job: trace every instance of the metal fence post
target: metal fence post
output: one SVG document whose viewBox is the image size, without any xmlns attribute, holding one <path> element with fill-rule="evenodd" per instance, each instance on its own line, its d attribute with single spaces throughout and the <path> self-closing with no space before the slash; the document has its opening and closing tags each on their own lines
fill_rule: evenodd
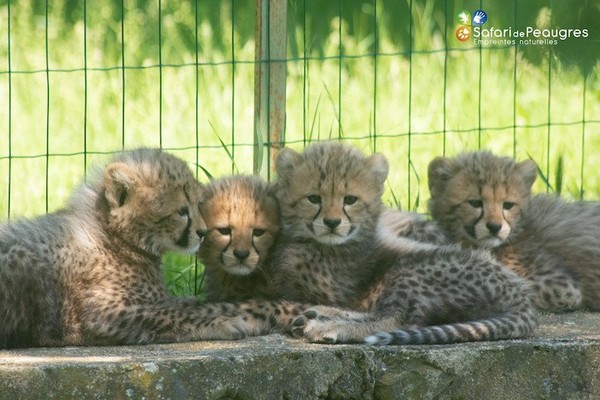
<svg viewBox="0 0 600 400">
<path fill-rule="evenodd" d="M 270 179 L 274 159 L 285 140 L 286 72 L 287 18 L 287 0 L 257 0 L 256 17 L 255 81 L 254 116 L 254 156 L 253 171 L 266 179 Z"/>
</svg>

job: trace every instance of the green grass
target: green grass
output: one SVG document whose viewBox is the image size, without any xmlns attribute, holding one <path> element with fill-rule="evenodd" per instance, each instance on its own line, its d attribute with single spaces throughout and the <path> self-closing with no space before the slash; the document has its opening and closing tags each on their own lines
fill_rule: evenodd
<svg viewBox="0 0 600 400">
<path fill-rule="evenodd" d="M 0 5 L 0 74 L 0 217 L 31 216 L 60 208 L 90 166 L 105 161 L 108 153 L 124 148 L 161 145 L 189 162 L 202 181 L 236 172 L 252 172 L 254 41 L 248 38 L 253 10 L 237 1 L 232 25 L 230 2 L 222 3 L 217 24 L 204 17 L 198 25 L 198 67 L 195 49 L 195 10 L 192 2 L 163 2 L 161 32 L 162 68 L 159 64 L 158 8 L 153 2 L 144 10 L 126 7 L 124 24 L 125 46 L 121 47 L 121 23 L 106 2 L 88 2 L 86 27 L 80 19 L 71 24 L 64 23 L 65 8 L 59 5 L 49 7 L 47 36 L 44 6 L 34 12 L 34 0 L 11 2 L 11 93 L 9 102 L 8 45 L 8 12 L 6 4 Z M 331 16 L 329 30 L 317 37 L 312 31 L 324 27 L 290 25 L 290 47 L 299 56 L 287 62 L 286 142 L 298 150 L 308 141 L 342 137 L 367 151 L 378 150 L 390 158 L 391 170 L 385 201 L 405 209 L 425 211 L 427 197 L 427 163 L 435 156 L 483 148 L 522 159 L 532 157 L 538 164 L 544 179 L 537 180 L 536 191 L 547 191 L 544 181 L 571 198 L 600 199 L 600 181 L 594 171 L 600 170 L 600 158 L 594 156 L 600 149 L 600 83 L 598 66 L 585 80 L 577 68 L 567 68 L 551 57 L 535 66 L 511 49 L 476 49 L 449 39 L 451 50 L 446 54 L 443 36 L 429 25 L 440 18 L 429 2 L 415 2 L 413 9 L 414 39 L 411 58 L 395 35 L 397 31 L 381 6 L 377 9 L 379 25 L 377 43 L 371 27 Z M 196 284 L 195 260 L 171 256 L 166 261 L 170 288 L 177 294 L 192 293 Z M 303 2 L 290 2 L 296 14 Z M 375 10 L 362 7 L 368 18 Z M 379 56 L 371 56 L 376 43 Z M 127 68 L 122 72 L 122 52 Z M 88 44 L 84 54 L 84 33 Z M 342 46 L 343 58 L 337 57 Z"/>
</svg>

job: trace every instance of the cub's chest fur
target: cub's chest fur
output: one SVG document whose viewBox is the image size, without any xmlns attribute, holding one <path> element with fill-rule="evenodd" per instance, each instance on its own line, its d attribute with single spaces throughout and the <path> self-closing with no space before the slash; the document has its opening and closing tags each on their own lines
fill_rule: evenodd
<svg viewBox="0 0 600 400">
<path fill-rule="evenodd" d="M 277 279 L 276 287 L 281 295 L 292 300 L 301 301 L 316 304 L 334 304 L 354 308 L 360 307 L 361 298 L 356 294 L 363 294 L 371 285 L 375 277 L 374 259 L 368 250 L 363 250 L 360 245 L 356 248 L 348 247 L 332 249 L 308 243 L 298 243 L 286 244 L 282 242 L 282 248 L 275 256 L 273 261 L 277 268 L 275 272 Z"/>
</svg>

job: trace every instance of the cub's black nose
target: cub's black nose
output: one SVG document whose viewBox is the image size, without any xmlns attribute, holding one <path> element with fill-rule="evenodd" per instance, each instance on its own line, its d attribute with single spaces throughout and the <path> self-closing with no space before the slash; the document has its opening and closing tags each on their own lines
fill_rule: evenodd
<svg viewBox="0 0 600 400">
<path fill-rule="evenodd" d="M 233 252 L 234 256 L 240 261 L 247 259 L 250 253 L 249 250 L 245 250 L 235 249 Z"/>
<path fill-rule="evenodd" d="M 334 219 L 324 218 L 323 220 L 324 224 L 332 230 L 334 229 L 341 224 L 341 219 Z"/>
<path fill-rule="evenodd" d="M 501 224 L 493 223 L 490 222 L 485 225 L 491 234 L 495 235 L 501 230 L 502 226 Z"/>
</svg>

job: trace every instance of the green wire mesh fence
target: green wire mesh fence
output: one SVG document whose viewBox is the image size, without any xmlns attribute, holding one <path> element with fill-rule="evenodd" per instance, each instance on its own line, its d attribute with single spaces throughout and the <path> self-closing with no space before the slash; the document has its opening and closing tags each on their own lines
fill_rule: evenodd
<svg viewBox="0 0 600 400">
<path fill-rule="evenodd" d="M 0 0 L 0 216 L 5 219 L 57 210 L 93 164 L 101 163 L 108 155 L 123 148 L 149 146 L 165 148 L 195 166 L 200 180 L 233 173 L 258 171 L 270 178 L 272 155 L 281 144 L 300 149 L 312 141 L 328 139 L 346 140 L 368 151 L 381 151 L 390 158 L 391 172 L 385 201 L 408 210 L 426 211 L 426 166 L 433 157 L 484 148 L 520 159 L 531 158 L 538 162 L 542 176 L 536 190 L 558 191 L 572 198 L 600 199 L 600 156 L 600 85 L 598 61 L 600 54 L 600 3 L 596 1 L 531 1 L 338 0 L 325 2 L 313 0 L 206 1 L 196 0 L 110 0 L 101 2 L 66 0 Z M 284 74 L 266 74 L 266 85 L 279 84 L 279 95 L 260 98 L 260 67 L 283 66 Z M 473 19 L 477 10 L 484 10 L 487 21 L 478 27 Z M 464 28 L 473 36 L 463 42 Z"/>
<path fill-rule="evenodd" d="M 91 165 L 118 149 L 146 145 L 167 148 L 199 167 L 199 175 L 205 180 L 204 171 L 216 176 L 234 172 L 252 172 L 254 147 L 254 74 L 257 63 L 283 63 L 287 72 L 284 95 L 285 129 L 279 140 L 300 148 L 311 141 L 329 138 L 349 140 L 366 149 L 383 151 L 391 158 L 390 197 L 405 208 L 422 210 L 427 196 L 424 173 L 428 161 L 435 156 L 484 147 L 519 158 L 535 158 L 551 190 L 562 190 L 574 197 L 598 198 L 600 183 L 589 171 L 597 170 L 600 162 L 594 156 L 600 143 L 598 131 L 600 116 L 598 72 L 598 3 L 569 1 L 571 8 L 550 1 L 524 5 L 517 2 L 412 0 L 402 2 L 381 0 L 320 2 L 308 0 L 262 2 L 268 5 L 284 3 L 287 13 L 287 55 L 282 59 L 267 54 L 255 59 L 255 27 L 256 3 L 248 1 L 204 2 L 198 0 L 138 2 L 123 0 L 101 2 L 6 0 L 0 4 L 1 55 L 0 78 L 0 180 L 0 215 L 30 215 L 58 208 Z M 477 9 L 487 10 L 490 24 L 515 30 L 556 26 L 587 30 L 589 35 L 549 44 L 501 43 L 493 45 L 460 42 L 455 35 L 458 14 Z M 280 143 L 266 143 L 267 149 Z"/>
</svg>

